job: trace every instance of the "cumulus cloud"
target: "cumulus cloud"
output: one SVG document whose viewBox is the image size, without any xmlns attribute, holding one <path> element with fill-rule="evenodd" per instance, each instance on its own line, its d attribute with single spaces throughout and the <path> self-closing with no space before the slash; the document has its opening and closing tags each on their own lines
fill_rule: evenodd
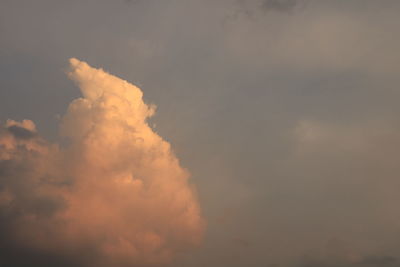
<svg viewBox="0 0 400 267">
<path fill-rule="evenodd" d="M 34 263 L 52 266 L 128 266 L 156 265 L 170 262 L 176 254 L 200 243 L 204 228 L 204 224 L 194 190 L 188 181 L 189 172 L 181 167 L 169 144 L 150 128 L 145 120 L 154 114 L 155 108 L 144 103 L 142 99 L 142 92 L 139 88 L 100 69 L 94 69 L 84 62 L 72 58 L 67 76 L 78 85 L 83 95 L 71 103 L 61 123 L 61 135 L 69 140 L 67 147 L 49 143 L 38 135 L 34 123 L 28 119 L 21 122 L 9 120 L 0 128 L 0 226 L 1 242 L 0 263 L 30 266 Z M 27 257 L 13 257 L 20 254 Z"/>
</svg>

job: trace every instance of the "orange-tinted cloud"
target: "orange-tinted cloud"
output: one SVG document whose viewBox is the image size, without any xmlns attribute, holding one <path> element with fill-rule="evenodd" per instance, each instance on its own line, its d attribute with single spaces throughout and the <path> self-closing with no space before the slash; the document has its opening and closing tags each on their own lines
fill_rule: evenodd
<svg viewBox="0 0 400 267">
<path fill-rule="evenodd" d="M 124 266 L 155 265 L 170 262 L 176 254 L 198 244 L 201 240 L 204 228 L 204 224 L 193 188 L 188 182 L 189 172 L 181 167 L 169 144 L 153 131 L 146 122 L 147 118 L 154 114 L 155 108 L 144 103 L 141 90 L 134 85 L 76 59 L 71 59 L 68 75 L 79 87 L 84 95 L 71 103 L 61 123 L 61 134 L 69 139 L 69 145 L 65 148 L 47 142 L 37 134 L 34 122 L 27 120 L 17 122 L 9 120 L 0 130 L 0 214 L 1 218 L 0 231 L 5 236 L 0 245 L 7 248 L 8 252 L 33 255 L 36 262 L 82 266 Z"/>
</svg>

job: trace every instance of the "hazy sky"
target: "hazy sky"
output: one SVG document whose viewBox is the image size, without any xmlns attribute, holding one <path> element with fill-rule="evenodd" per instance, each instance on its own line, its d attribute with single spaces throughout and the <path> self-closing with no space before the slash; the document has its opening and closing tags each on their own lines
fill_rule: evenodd
<svg viewBox="0 0 400 267">
<path fill-rule="evenodd" d="M 35 132 L 30 124 L 6 124 L 7 119 L 18 121 L 28 119 L 34 121 L 39 134 L 50 143 L 69 143 L 58 135 L 60 122 L 72 100 L 81 97 L 79 87 L 68 78 L 69 58 L 77 58 L 142 88 L 145 103 L 157 106 L 156 115 L 149 120 L 150 127 L 170 144 L 181 164 L 192 175 L 189 181 L 195 189 L 203 217 L 207 224 L 202 244 L 178 256 L 170 267 L 239 267 L 243 266 L 296 267 L 400 267 L 400 178 L 400 104 L 400 31 L 400 2 L 387 0 L 309 0 L 75 0 L 65 1 L 43 0 L 0 0 L 0 121 L 3 126 L 0 133 L 8 131 L 21 140 Z M 21 254 L 31 261 L 40 258 L 40 267 L 54 266 L 54 262 L 61 262 L 67 266 L 78 266 L 64 254 L 38 255 L 35 251 L 17 251 L 9 242 L 0 242 L 0 256 L 10 264 Z M 23 175 L 10 176 L 7 167 L 10 162 L 3 158 L 0 162 L 0 191 L 5 189 L 11 179 L 25 179 Z M 0 228 L 7 225 L 7 209 L 0 207 Z M 83 267 L 94 266 L 92 262 L 80 263 Z M 7 256 L 1 250 L 15 253 Z"/>
</svg>

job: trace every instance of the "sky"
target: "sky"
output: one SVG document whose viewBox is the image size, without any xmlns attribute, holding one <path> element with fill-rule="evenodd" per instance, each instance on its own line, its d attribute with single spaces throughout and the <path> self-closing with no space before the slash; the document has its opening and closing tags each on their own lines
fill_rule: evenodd
<svg viewBox="0 0 400 267">
<path fill-rule="evenodd" d="M 13 267 L 32 266 L 91 266 L 240 267 L 400 267 L 399 157 L 400 143 L 400 89 L 400 32 L 400 2 L 393 0 L 218 0 L 70 0 L 0 0 L 0 235 L 0 265 Z"/>
</svg>

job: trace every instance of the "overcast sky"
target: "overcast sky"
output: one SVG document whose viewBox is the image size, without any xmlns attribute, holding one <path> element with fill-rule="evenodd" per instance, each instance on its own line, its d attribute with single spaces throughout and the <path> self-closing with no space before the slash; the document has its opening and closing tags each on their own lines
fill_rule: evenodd
<svg viewBox="0 0 400 267">
<path fill-rule="evenodd" d="M 43 0 L 0 0 L 0 121 L 28 119 L 34 121 L 40 135 L 51 142 L 60 142 L 58 135 L 60 121 L 71 101 L 81 96 L 79 89 L 66 75 L 69 58 L 75 57 L 95 67 L 100 68 L 141 88 L 146 103 L 157 106 L 156 114 L 149 122 L 155 132 L 170 143 L 181 164 L 191 172 L 190 182 L 197 192 L 202 213 L 207 225 L 202 245 L 182 254 L 169 266 L 184 267 L 264 266 L 275 267 L 389 267 L 400 266 L 400 177 L 400 87 L 400 2 L 387 0 L 336 0 L 316 1 L 308 0 L 75 0 L 65 1 Z"/>
</svg>

